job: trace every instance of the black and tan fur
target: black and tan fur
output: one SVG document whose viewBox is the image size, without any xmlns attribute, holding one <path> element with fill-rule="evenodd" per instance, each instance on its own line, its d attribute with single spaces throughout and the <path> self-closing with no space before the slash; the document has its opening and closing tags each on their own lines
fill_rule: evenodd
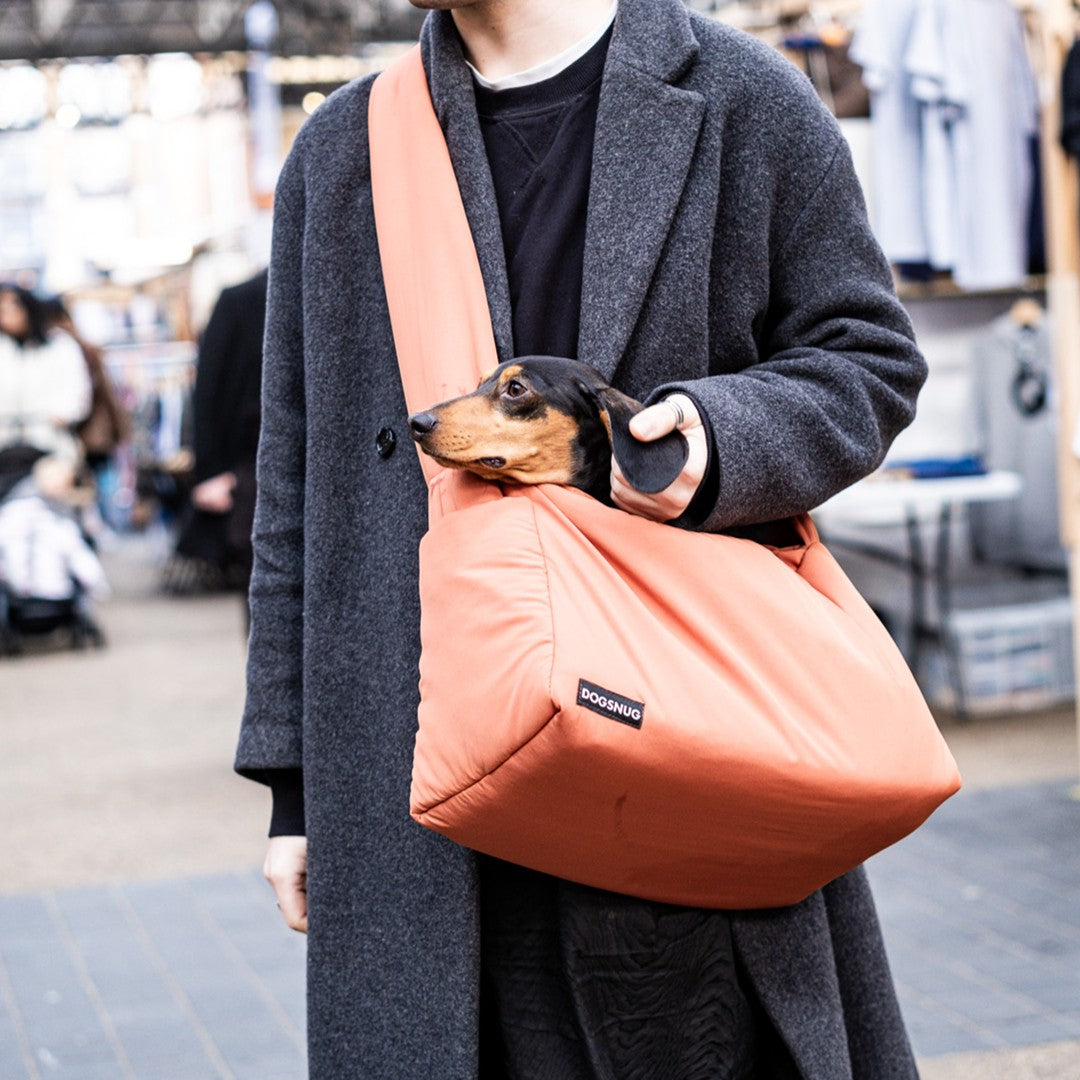
<svg viewBox="0 0 1080 1080">
<path fill-rule="evenodd" d="M 485 378 L 473 393 L 436 405 L 409 418 L 410 428 L 421 449 L 445 467 L 465 469 L 487 479 L 528 484 L 551 483 L 576 487 L 610 504 L 610 464 L 613 451 L 628 482 L 641 492 L 656 493 L 670 485 L 682 470 L 689 450 L 684 436 L 676 431 L 652 443 L 639 442 L 629 431 L 629 421 L 644 406 L 607 384 L 596 370 L 579 361 L 555 357 L 523 357 L 503 363 Z"/>
</svg>

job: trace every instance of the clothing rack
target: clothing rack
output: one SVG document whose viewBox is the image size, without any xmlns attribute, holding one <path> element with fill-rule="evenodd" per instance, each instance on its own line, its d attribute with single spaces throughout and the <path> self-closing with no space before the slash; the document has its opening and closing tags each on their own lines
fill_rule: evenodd
<svg viewBox="0 0 1080 1080">
<path fill-rule="evenodd" d="M 1044 285 L 1050 321 L 1059 419 L 1058 477 L 1061 536 L 1069 555 L 1069 576 L 1073 613 L 1073 640 L 1076 671 L 1080 676 L 1080 461 L 1072 449 L 1080 413 L 1080 184 L 1076 162 L 1069 158 L 1060 145 L 1062 73 L 1066 57 L 1080 33 L 1080 0 L 1010 0 L 1025 16 L 1034 67 L 1040 84 L 1040 135 L 1043 179 L 1047 269 Z M 862 0 L 742 0 L 738 2 L 711 2 L 711 12 L 717 17 L 767 38 L 795 27 L 800 20 L 820 25 L 830 19 L 849 26 L 863 6 Z M 1080 750 L 1080 694 L 1077 703 L 1078 754 Z M 1018 296 L 1030 290 L 1017 289 Z M 696 6 L 709 7 L 707 0 Z"/>
</svg>

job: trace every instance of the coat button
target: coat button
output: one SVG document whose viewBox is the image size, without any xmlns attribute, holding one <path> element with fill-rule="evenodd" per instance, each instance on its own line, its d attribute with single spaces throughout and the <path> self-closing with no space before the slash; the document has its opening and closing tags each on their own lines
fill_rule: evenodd
<svg viewBox="0 0 1080 1080">
<path fill-rule="evenodd" d="M 378 432 L 376 439 L 376 450 L 381 459 L 388 459 L 395 450 L 397 439 L 393 430 L 389 427 L 385 427 Z"/>
</svg>

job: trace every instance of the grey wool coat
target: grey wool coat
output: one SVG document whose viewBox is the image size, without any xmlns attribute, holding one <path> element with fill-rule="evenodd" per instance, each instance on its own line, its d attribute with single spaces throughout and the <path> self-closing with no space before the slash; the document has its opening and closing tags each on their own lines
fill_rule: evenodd
<svg viewBox="0 0 1080 1080">
<path fill-rule="evenodd" d="M 426 492 L 408 430 L 377 253 L 369 181 L 366 117 L 370 81 L 362 80 L 337 92 L 302 129 L 279 182 L 270 280 L 247 701 L 236 760 L 238 771 L 259 778 L 265 769 L 304 767 L 308 840 L 310 1074 L 318 1079 L 465 1080 L 477 1074 L 478 928 L 475 856 L 410 821 L 408 795 L 418 690 L 417 544 L 425 529 Z M 896 433 L 910 421 L 925 369 L 867 221 L 845 143 L 805 79 L 771 50 L 738 32 L 688 12 L 678 0 L 621 0 L 600 93 L 586 240 L 579 355 L 637 398 L 671 386 L 685 387 L 709 414 L 719 469 L 718 497 L 703 527 L 714 531 L 803 512 L 875 468 Z M 916 1075 L 899 1014 L 865 877 L 857 870 L 791 908 L 734 914 L 733 939 L 750 982 L 807 1080 L 895 1080 Z M 449 13 L 431 14 L 421 35 L 425 65 L 476 241 L 501 359 L 511 357 L 510 311 L 498 216 L 468 73 Z"/>
</svg>

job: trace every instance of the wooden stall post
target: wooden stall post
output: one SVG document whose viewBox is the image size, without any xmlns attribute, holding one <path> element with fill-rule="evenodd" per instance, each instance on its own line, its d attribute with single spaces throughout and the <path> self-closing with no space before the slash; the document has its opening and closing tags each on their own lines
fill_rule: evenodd
<svg viewBox="0 0 1080 1080">
<path fill-rule="evenodd" d="M 1060 145 L 1061 117 L 1061 80 L 1065 59 L 1075 39 L 1077 12 L 1073 0 L 1044 0 L 1039 7 L 1039 34 L 1042 113 L 1041 131 L 1048 273 L 1047 300 L 1051 318 L 1054 368 L 1059 397 L 1059 490 L 1062 539 L 1069 551 L 1071 592 L 1073 604 L 1073 646 L 1076 670 L 1080 675 L 1080 462 L 1072 450 L 1080 412 L 1080 200 L 1076 164 L 1067 157 Z M 1077 706 L 1078 749 L 1080 753 L 1080 695 Z"/>
</svg>

